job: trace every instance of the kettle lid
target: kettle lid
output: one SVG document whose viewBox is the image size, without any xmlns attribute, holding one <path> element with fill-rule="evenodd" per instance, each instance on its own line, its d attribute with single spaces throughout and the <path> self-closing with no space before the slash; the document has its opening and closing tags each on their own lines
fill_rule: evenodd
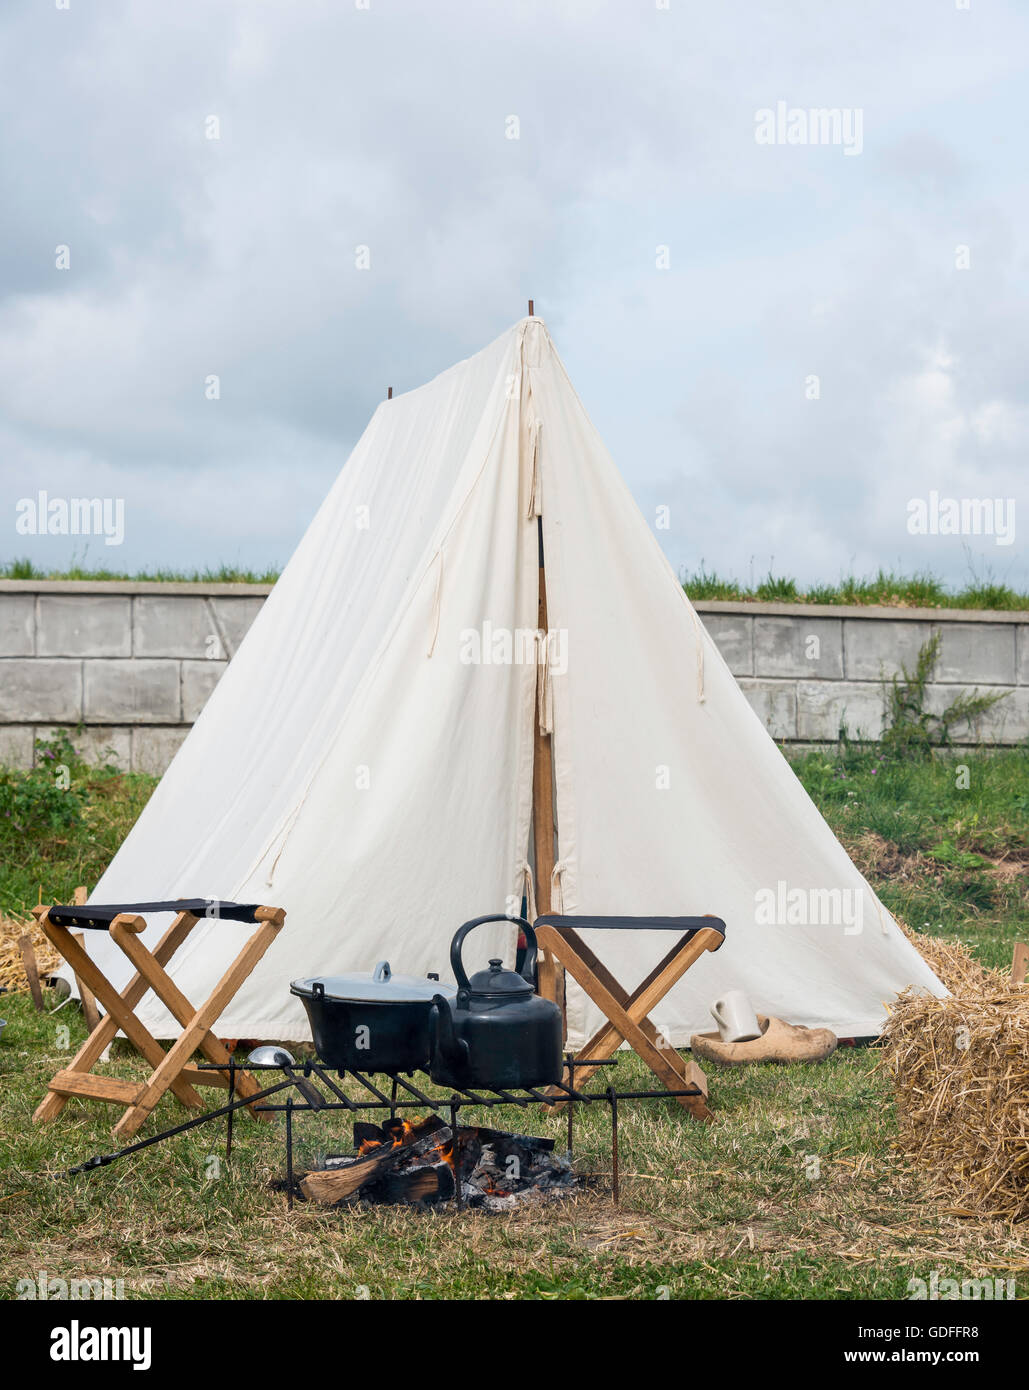
<svg viewBox="0 0 1029 1390">
<path fill-rule="evenodd" d="M 489 968 L 475 973 L 469 981 L 470 993 L 477 995 L 498 996 L 510 998 L 530 996 L 535 993 L 532 984 L 514 971 L 504 969 L 502 959 L 492 958 L 489 962 Z"/>
</svg>

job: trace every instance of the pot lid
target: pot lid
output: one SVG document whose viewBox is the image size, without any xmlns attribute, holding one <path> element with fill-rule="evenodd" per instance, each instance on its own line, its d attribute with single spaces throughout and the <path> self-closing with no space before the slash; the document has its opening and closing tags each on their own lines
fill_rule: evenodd
<svg viewBox="0 0 1029 1390">
<path fill-rule="evenodd" d="M 431 977 L 418 977 L 393 974 L 388 961 L 380 961 L 373 972 L 357 972 L 333 976 L 314 977 L 291 982 L 291 994 L 310 996 L 324 992 L 324 997 L 341 1001 L 391 1003 L 429 1002 L 436 993 L 451 998 L 456 992 L 455 986 Z"/>
<path fill-rule="evenodd" d="M 489 968 L 475 973 L 469 980 L 470 993 L 480 995 L 514 997 L 535 994 L 532 985 L 516 972 L 504 969 L 502 959 L 492 958 L 489 962 Z"/>
</svg>

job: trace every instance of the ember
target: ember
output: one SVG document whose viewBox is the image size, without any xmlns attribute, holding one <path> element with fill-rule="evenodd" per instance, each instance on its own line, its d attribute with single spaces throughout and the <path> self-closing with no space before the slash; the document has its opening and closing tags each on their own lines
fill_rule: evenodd
<svg viewBox="0 0 1029 1390">
<path fill-rule="evenodd" d="M 320 1168 L 305 1175 L 299 1186 L 308 1199 L 331 1204 L 355 1200 L 371 1203 L 412 1203 L 433 1204 L 457 1198 L 459 1181 L 461 1205 L 493 1211 L 508 1210 L 527 1200 L 570 1195 L 579 1184 L 567 1156 L 554 1154 L 554 1141 L 475 1126 L 458 1126 L 455 1158 L 454 1131 L 435 1114 L 417 1121 L 389 1120 L 382 1128 L 362 1122 L 354 1125 L 355 1155 L 329 1155 Z"/>
</svg>

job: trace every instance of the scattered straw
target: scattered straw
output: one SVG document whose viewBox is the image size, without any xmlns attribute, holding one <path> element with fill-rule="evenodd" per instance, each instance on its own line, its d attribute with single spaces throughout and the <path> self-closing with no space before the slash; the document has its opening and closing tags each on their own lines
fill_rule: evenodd
<svg viewBox="0 0 1029 1390">
<path fill-rule="evenodd" d="M 902 928 L 909 939 L 951 993 L 957 996 L 968 994 L 978 995 L 1006 988 L 1008 983 L 1008 976 L 1000 971 L 982 966 L 975 958 L 967 946 L 955 939 L 930 936 L 915 931 L 900 922 Z"/>
</svg>

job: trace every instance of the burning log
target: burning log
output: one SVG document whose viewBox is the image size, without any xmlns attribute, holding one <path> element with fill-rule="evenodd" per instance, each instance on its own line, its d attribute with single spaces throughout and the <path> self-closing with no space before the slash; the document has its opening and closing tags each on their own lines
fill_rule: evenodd
<svg viewBox="0 0 1029 1390">
<path fill-rule="evenodd" d="M 344 1200 L 382 1172 L 392 1160 L 393 1154 L 386 1150 L 381 1156 L 353 1161 L 345 1167 L 308 1173 L 300 1182 L 300 1190 L 308 1200 L 331 1204 Z"/>
<path fill-rule="evenodd" d="M 438 1115 L 433 1114 L 423 1119 L 409 1122 L 399 1117 L 391 1118 L 381 1127 L 365 1122 L 355 1122 L 353 1129 L 355 1150 L 362 1155 L 371 1154 L 380 1146 L 404 1147 L 419 1143 L 423 1139 L 441 1131 L 449 1128 Z"/>
<path fill-rule="evenodd" d="M 394 1204 L 411 1204 L 448 1200 L 455 1195 L 456 1188 L 453 1167 L 444 1161 L 419 1167 L 405 1172 L 390 1171 L 380 1182 L 374 1183 L 374 1200 Z"/>
<path fill-rule="evenodd" d="M 572 1192 L 577 1181 L 567 1158 L 553 1154 L 555 1140 L 508 1133 L 486 1127 L 460 1126 L 457 1137 L 438 1115 L 410 1122 L 397 1117 L 386 1121 L 381 1127 L 361 1121 L 354 1124 L 355 1155 L 328 1157 L 324 1169 L 306 1174 L 299 1185 L 305 1198 L 334 1205 L 356 1197 L 372 1203 L 425 1204 L 448 1200 L 458 1195 L 470 1206 L 505 1211 L 530 1194 Z"/>
<path fill-rule="evenodd" d="M 385 1139 L 385 1132 L 376 1124 L 364 1122 L 355 1122 L 353 1127 L 354 1145 L 355 1150 L 361 1151 L 363 1145 L 370 1143 L 382 1143 Z"/>
<path fill-rule="evenodd" d="M 310 1200 L 333 1204 L 345 1199 L 374 1182 L 378 1178 L 412 1159 L 437 1149 L 445 1156 L 445 1150 L 451 1147 L 452 1131 L 437 1115 L 431 1115 L 424 1120 L 411 1123 L 401 1120 L 387 1122 L 383 1128 L 363 1123 L 355 1124 L 355 1144 L 358 1150 L 357 1156 L 337 1167 L 308 1173 L 300 1183 L 301 1192 Z"/>
</svg>

